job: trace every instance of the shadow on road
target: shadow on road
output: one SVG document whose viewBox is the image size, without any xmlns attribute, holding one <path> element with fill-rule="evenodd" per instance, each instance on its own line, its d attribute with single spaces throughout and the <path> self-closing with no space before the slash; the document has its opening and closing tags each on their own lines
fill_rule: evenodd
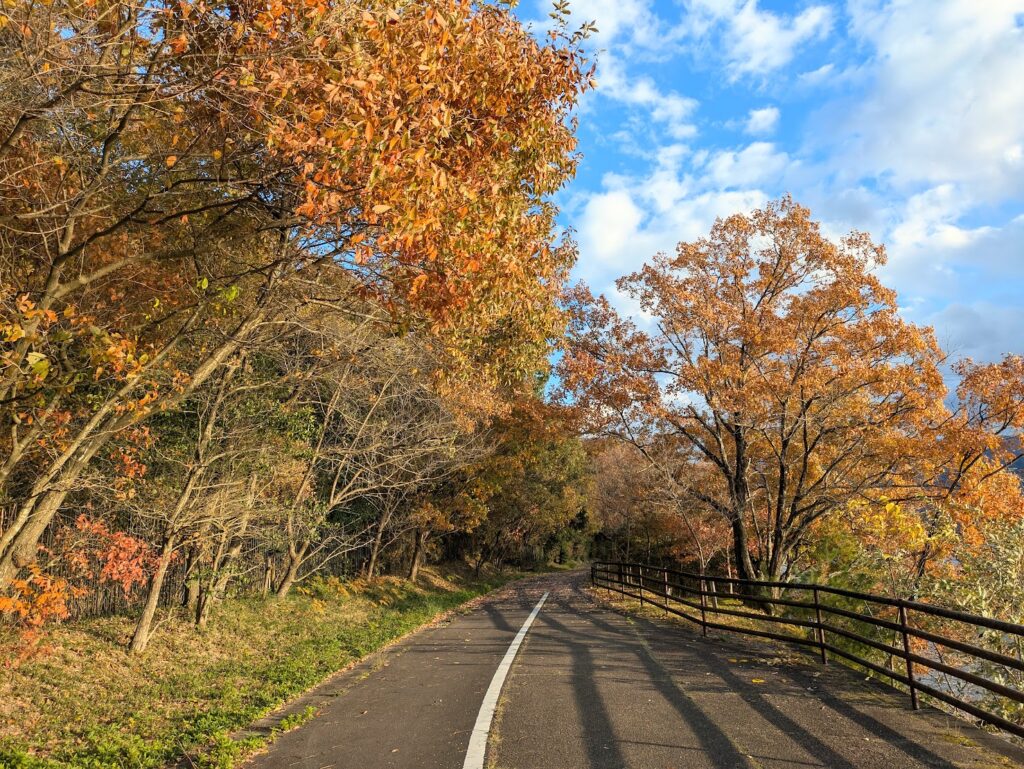
<svg viewBox="0 0 1024 769">
<path fill-rule="evenodd" d="M 587 619 L 604 632 L 600 639 L 602 649 L 618 650 L 633 655 L 639 664 L 630 670 L 636 680 L 646 680 L 682 718 L 696 736 L 703 750 L 711 757 L 714 766 L 724 769 L 748 766 L 749 762 L 725 732 L 685 694 L 637 635 L 631 632 L 629 627 L 621 627 L 602 621 L 600 616 L 588 613 Z M 588 734 L 596 733 L 590 721 L 586 703 L 601 703 L 601 696 L 594 683 L 592 655 L 583 643 L 563 641 L 574 652 L 580 648 L 587 657 L 590 671 L 589 696 L 583 699 L 579 712 L 585 716 L 581 725 Z M 578 604 L 561 599 L 554 604 L 563 613 L 583 617 Z M 572 638 L 571 632 L 566 626 L 554 619 L 550 612 L 543 617 L 545 624 L 553 628 L 563 630 L 563 638 Z M 612 724 L 602 703 L 602 725 L 607 724 L 606 730 L 610 735 Z M 620 768 L 625 765 L 620 756 L 618 761 L 608 765 Z"/>
<path fill-rule="evenodd" d="M 574 768 L 615 769 L 637 766 L 700 767 L 704 769 L 732 769 L 762 767 L 826 767 L 830 769 L 963 769 L 996 756 L 945 736 L 941 719 L 910 711 L 900 694 L 866 684 L 845 668 L 777 659 L 778 649 L 742 639 L 703 638 L 681 626 L 645 618 L 595 600 L 586 587 L 585 575 L 557 581 L 512 677 L 524 677 L 509 690 L 496 751 L 497 764 L 505 769 L 534 769 L 539 755 L 547 755 L 550 769 Z M 548 700 L 574 704 L 561 714 L 573 727 L 552 728 L 542 723 L 553 711 Z M 535 743 L 549 740 L 544 749 Z"/>
</svg>

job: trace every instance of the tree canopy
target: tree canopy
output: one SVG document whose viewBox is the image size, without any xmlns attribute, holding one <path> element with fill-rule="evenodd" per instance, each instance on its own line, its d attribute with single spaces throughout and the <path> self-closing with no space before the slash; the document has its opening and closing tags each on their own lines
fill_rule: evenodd
<svg viewBox="0 0 1024 769">
<path fill-rule="evenodd" d="M 941 368 L 945 359 L 930 329 L 915 326 L 900 317 L 895 294 L 879 282 L 874 269 L 885 263 L 885 250 L 857 231 L 835 242 L 824 235 L 808 211 L 787 197 L 754 212 L 717 220 L 707 237 L 680 244 L 674 255 L 659 255 L 639 271 L 618 280 L 618 290 L 637 302 L 650 323 L 622 318 L 607 301 L 580 289 L 572 299 L 573 322 L 559 370 L 565 394 L 586 417 L 590 431 L 625 438 L 668 474 L 682 498 L 725 519 L 731 529 L 737 570 L 743 578 L 785 579 L 814 522 L 857 503 L 907 502 L 925 508 L 948 507 L 970 488 L 976 491 L 1022 455 L 1015 434 L 1023 416 L 1017 357 L 991 367 L 961 363 L 960 406 L 950 410 Z"/>
</svg>

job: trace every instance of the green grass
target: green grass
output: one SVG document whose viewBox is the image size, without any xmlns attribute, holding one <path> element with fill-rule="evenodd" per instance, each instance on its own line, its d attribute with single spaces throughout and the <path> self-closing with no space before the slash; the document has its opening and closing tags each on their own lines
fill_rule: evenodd
<svg viewBox="0 0 1024 769">
<path fill-rule="evenodd" d="M 491 576 L 483 579 L 433 578 L 428 586 L 415 587 L 399 580 L 346 584 L 333 580 L 282 601 L 236 600 L 220 606 L 209 627 L 201 632 L 182 619 L 166 618 L 145 654 L 134 658 L 123 651 L 132 628 L 131 618 L 108 618 L 72 623 L 52 630 L 41 653 L 13 670 L 0 670 L 0 769 L 151 769 L 188 756 L 197 766 L 227 768 L 262 744 L 262 740 L 233 741 L 229 735 L 270 712 L 343 667 L 446 612 L 506 582 L 510 577 Z M 288 718 L 282 728 L 293 728 L 314 715 L 310 711 Z"/>
</svg>

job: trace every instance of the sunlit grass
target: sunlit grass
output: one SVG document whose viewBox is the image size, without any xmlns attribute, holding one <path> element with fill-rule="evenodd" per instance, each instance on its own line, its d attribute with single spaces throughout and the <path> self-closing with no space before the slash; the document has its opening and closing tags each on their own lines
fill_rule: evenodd
<svg viewBox="0 0 1024 769">
<path fill-rule="evenodd" d="M 259 745 L 234 743 L 227 735 L 264 715 L 343 667 L 423 624 L 508 580 L 509 576 L 474 579 L 435 575 L 418 588 L 394 578 L 369 583 L 329 581 L 282 601 L 234 600 L 222 605 L 206 630 L 199 631 L 182 617 L 168 617 L 160 627 L 147 652 L 136 658 L 123 651 L 132 629 L 132 619 L 120 617 L 82 621 L 52 630 L 40 654 L 0 677 L 0 767 L 7 769 L 89 769 L 158 767 L 189 754 L 198 766 L 229 767 L 243 753 Z"/>
</svg>

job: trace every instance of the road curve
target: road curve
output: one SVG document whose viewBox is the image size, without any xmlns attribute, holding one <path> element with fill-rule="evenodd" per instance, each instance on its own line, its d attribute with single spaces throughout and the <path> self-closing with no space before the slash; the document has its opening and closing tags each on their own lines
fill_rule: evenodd
<svg viewBox="0 0 1024 769">
<path fill-rule="evenodd" d="M 519 582 L 486 599 L 475 610 L 423 631 L 333 679 L 290 706 L 293 712 L 314 704 L 321 714 L 300 728 L 282 735 L 246 769 L 461 769 L 487 691 L 511 645 L 544 592 L 550 593 L 514 656 L 491 726 L 485 765 L 494 769 L 717 769 L 986 769 L 1024 765 L 1024 751 L 935 710 L 909 711 L 905 698 L 840 666 L 821 667 L 812 658 L 731 636 L 705 639 L 683 627 L 631 617 L 592 599 L 583 573 L 542 576 Z M 256 726 L 269 729 L 273 718 Z"/>
</svg>

